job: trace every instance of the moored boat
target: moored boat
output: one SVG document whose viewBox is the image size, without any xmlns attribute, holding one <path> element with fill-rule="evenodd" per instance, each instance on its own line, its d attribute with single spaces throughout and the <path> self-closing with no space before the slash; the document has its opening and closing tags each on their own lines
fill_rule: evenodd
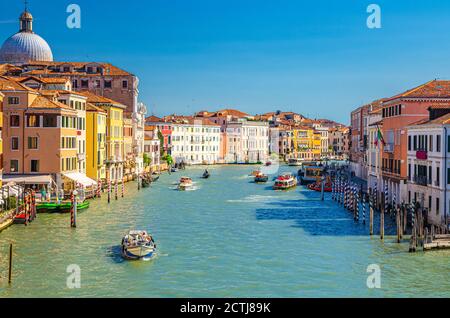
<svg viewBox="0 0 450 318">
<path fill-rule="evenodd" d="M 149 235 L 146 231 L 132 230 L 122 238 L 121 249 L 122 256 L 126 259 L 132 260 L 136 260 L 146 258 L 151 258 L 155 252 L 156 248 L 156 245 L 151 235 Z"/>
<path fill-rule="evenodd" d="M 291 158 L 289 159 L 288 160 L 288 165 L 291 166 L 301 166 L 302 164 L 302 163 L 301 159 L 295 158 Z"/>
<path fill-rule="evenodd" d="M 178 190 L 184 191 L 189 189 L 193 187 L 193 183 L 191 178 L 187 177 L 182 177 L 178 185 Z"/>
<path fill-rule="evenodd" d="M 310 190 L 321 192 L 322 190 L 322 183 L 320 182 L 314 182 L 316 183 L 312 183 L 307 186 Z M 331 182 L 326 182 L 324 185 L 324 192 L 332 192 L 332 186 Z"/>
<path fill-rule="evenodd" d="M 42 202 L 36 203 L 36 211 L 42 213 L 42 212 L 53 213 L 66 213 L 70 212 L 72 205 L 71 201 L 60 201 L 59 203 L 57 202 Z M 77 202 L 77 211 L 83 210 L 88 208 L 89 206 L 89 200 L 85 200 L 81 202 Z"/>
<path fill-rule="evenodd" d="M 291 174 L 285 173 L 287 174 L 280 175 L 275 181 L 273 188 L 276 190 L 285 190 L 290 189 L 297 186 L 297 180 Z"/>
<path fill-rule="evenodd" d="M 300 170 L 299 171 L 298 176 L 299 174 L 300 183 L 303 185 L 307 185 L 313 183 L 319 182 L 324 174 L 324 167 L 313 163 L 306 165 L 304 164 Z"/>
</svg>

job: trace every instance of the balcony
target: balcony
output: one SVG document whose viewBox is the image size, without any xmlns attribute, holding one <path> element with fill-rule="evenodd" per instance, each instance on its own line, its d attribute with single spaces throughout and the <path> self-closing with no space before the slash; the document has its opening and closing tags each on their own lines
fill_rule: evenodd
<svg viewBox="0 0 450 318">
<path fill-rule="evenodd" d="M 395 152 L 394 151 L 394 144 L 392 143 L 386 143 L 384 146 L 384 152 L 391 153 Z"/>
<path fill-rule="evenodd" d="M 430 180 L 427 176 L 419 175 L 415 175 L 413 179 L 414 183 L 419 185 L 426 186 L 429 184 L 432 184 L 431 178 Z"/>
</svg>

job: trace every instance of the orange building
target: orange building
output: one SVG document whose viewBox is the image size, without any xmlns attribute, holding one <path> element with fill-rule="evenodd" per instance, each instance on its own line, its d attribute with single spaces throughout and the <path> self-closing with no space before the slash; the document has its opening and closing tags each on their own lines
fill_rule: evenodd
<svg viewBox="0 0 450 318">
<path fill-rule="evenodd" d="M 5 174 L 13 181 L 38 185 L 51 185 L 55 183 L 58 188 L 64 187 L 62 173 L 77 171 L 77 146 L 76 142 L 77 134 L 76 126 L 77 112 L 68 106 L 53 99 L 45 97 L 37 91 L 10 79 L 5 77 L 0 77 L 0 90 L 5 96 L 3 112 L 4 126 L 3 132 L 4 148 L 4 162 Z"/>
<path fill-rule="evenodd" d="M 389 195 L 389 200 L 392 200 L 394 193 L 396 197 L 396 202 L 407 201 L 406 191 L 407 169 L 407 126 L 424 119 L 428 118 L 428 108 L 433 105 L 440 104 L 450 106 L 450 81 L 434 80 L 417 87 L 384 100 L 382 104 L 382 116 L 383 124 L 382 129 L 385 146 L 382 145 L 382 180 L 383 178 L 382 190 L 387 184 Z"/>
</svg>

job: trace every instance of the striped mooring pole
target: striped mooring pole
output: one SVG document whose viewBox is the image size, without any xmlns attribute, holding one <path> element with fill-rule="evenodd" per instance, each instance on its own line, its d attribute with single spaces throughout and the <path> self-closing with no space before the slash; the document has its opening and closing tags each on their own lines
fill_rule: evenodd
<svg viewBox="0 0 450 318">
<path fill-rule="evenodd" d="M 114 190 L 115 194 L 115 200 L 119 199 L 118 198 L 118 179 L 116 177 L 114 188 L 115 186 Z"/>
<path fill-rule="evenodd" d="M 108 193 L 107 199 L 108 197 L 108 203 L 110 203 L 111 195 L 111 181 L 108 177 L 107 183 L 108 181 L 108 191 L 107 195 Z"/>
<path fill-rule="evenodd" d="M 389 202 L 388 197 L 388 188 L 387 183 L 385 183 L 384 192 L 385 203 L 384 206 L 384 213 L 387 213 L 388 209 Z"/>
<path fill-rule="evenodd" d="M 366 208 L 366 194 L 364 193 L 362 193 L 362 212 L 363 224 L 365 224 L 365 220 Z"/>
<path fill-rule="evenodd" d="M 355 217 L 357 222 L 359 222 L 359 207 L 361 196 L 361 194 L 358 188 L 356 188 L 356 206 Z"/>
<path fill-rule="evenodd" d="M 74 191 L 72 191 L 71 194 L 71 206 L 70 210 L 71 216 L 71 227 L 76 227 L 76 199 L 74 193 Z"/>
<path fill-rule="evenodd" d="M 101 198 L 101 192 L 102 184 L 101 179 L 98 180 L 97 191 L 97 197 L 100 198 Z"/>
<path fill-rule="evenodd" d="M 123 199 L 124 195 L 124 181 L 122 178 L 121 189 L 121 196 Z"/>
</svg>

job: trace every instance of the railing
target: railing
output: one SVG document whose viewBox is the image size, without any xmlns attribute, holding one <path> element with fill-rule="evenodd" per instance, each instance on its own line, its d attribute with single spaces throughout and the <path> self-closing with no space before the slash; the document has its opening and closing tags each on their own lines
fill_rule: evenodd
<svg viewBox="0 0 450 318">
<path fill-rule="evenodd" d="M 426 176 L 415 175 L 413 179 L 416 184 L 424 186 L 428 186 L 427 185 L 432 183 L 430 179 Z"/>
<path fill-rule="evenodd" d="M 392 143 L 386 143 L 384 146 L 384 152 L 392 153 L 394 150 L 394 144 Z"/>
</svg>

